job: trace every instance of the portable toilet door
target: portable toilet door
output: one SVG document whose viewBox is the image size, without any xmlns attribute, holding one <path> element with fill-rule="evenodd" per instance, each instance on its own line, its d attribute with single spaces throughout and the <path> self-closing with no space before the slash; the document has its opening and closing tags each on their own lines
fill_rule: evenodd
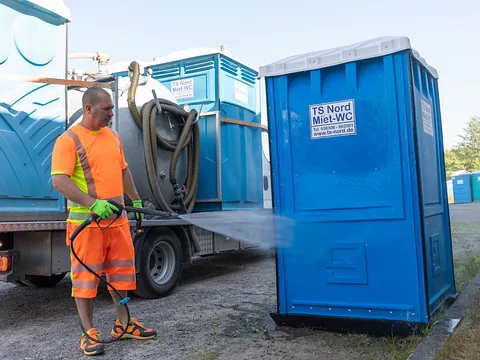
<svg viewBox="0 0 480 360">
<path fill-rule="evenodd" d="M 473 201 L 475 202 L 479 202 L 480 200 L 480 170 L 475 170 L 477 171 L 472 172 L 472 187 Z"/>
<path fill-rule="evenodd" d="M 453 188 L 454 196 L 454 203 L 471 203 L 473 199 L 472 198 L 472 177 L 469 172 L 460 170 L 456 172 L 452 175 Z"/>
</svg>

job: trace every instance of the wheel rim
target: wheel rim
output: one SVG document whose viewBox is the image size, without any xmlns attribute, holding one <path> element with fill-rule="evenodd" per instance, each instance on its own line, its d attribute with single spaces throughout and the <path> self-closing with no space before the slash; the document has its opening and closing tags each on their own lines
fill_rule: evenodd
<svg viewBox="0 0 480 360">
<path fill-rule="evenodd" d="M 149 264 L 150 274 L 151 277 L 154 282 L 161 285 L 167 283 L 172 276 L 175 268 L 175 253 L 173 247 L 168 243 L 164 241 L 160 241 L 151 251 L 149 256 L 150 260 Z"/>
</svg>

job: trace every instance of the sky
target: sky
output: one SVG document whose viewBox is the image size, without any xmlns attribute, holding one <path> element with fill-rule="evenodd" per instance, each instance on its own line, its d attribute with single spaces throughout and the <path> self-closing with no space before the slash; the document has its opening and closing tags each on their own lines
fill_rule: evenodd
<svg viewBox="0 0 480 360">
<path fill-rule="evenodd" d="M 380 36 L 409 36 L 413 47 L 439 72 L 439 85 L 445 148 L 452 148 L 471 116 L 480 116 L 480 30 L 478 23 L 480 16 L 480 0 L 438 0 L 345 0 L 325 1 L 247 0 L 233 2 L 212 0 L 155 1 L 139 0 L 132 1 L 106 0 L 64 0 L 71 12 L 72 22 L 69 28 L 69 52 L 103 52 L 110 56 L 112 64 L 123 61 L 151 61 L 175 51 L 196 47 L 219 47 L 226 44 L 231 55 L 256 68 L 289 56 L 346 45 Z M 83 60 L 70 60 L 69 67 L 96 68 L 96 63 Z"/>
</svg>

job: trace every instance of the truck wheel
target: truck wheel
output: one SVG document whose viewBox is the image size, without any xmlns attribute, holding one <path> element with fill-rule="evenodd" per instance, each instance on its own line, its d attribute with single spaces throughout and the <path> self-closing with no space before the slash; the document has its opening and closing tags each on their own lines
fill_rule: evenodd
<svg viewBox="0 0 480 360">
<path fill-rule="evenodd" d="M 183 253 L 181 244 L 179 239 L 174 232 L 167 228 L 163 228 L 152 232 L 146 237 L 140 250 L 140 264 L 137 264 L 138 271 L 137 276 L 137 287 L 134 293 L 139 297 L 152 299 L 167 296 L 176 286 L 180 279 L 183 268 Z"/>
<path fill-rule="evenodd" d="M 28 286 L 35 287 L 50 287 L 54 286 L 61 281 L 65 277 L 66 273 L 60 273 L 62 274 L 57 274 L 49 276 L 39 276 L 35 275 L 29 276 L 27 280 L 22 281 L 22 283 Z"/>
</svg>

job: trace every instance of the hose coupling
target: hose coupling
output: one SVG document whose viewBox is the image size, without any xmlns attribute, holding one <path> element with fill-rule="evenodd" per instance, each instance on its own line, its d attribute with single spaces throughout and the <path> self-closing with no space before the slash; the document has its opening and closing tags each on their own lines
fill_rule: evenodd
<svg viewBox="0 0 480 360">
<path fill-rule="evenodd" d="M 195 120 L 192 123 L 192 125 L 196 125 L 194 124 L 198 123 L 201 113 L 203 106 L 203 104 L 201 104 L 199 110 L 197 111 Z"/>
<path fill-rule="evenodd" d="M 120 306 L 124 305 L 131 300 L 130 299 L 129 297 L 125 297 L 125 298 L 119 301 L 118 304 Z"/>
<path fill-rule="evenodd" d="M 179 186 L 178 182 L 175 182 L 173 185 L 174 190 L 175 194 L 175 199 L 178 200 L 179 203 L 181 208 L 184 213 L 188 213 L 187 212 L 184 200 L 182 188 Z"/>
</svg>

